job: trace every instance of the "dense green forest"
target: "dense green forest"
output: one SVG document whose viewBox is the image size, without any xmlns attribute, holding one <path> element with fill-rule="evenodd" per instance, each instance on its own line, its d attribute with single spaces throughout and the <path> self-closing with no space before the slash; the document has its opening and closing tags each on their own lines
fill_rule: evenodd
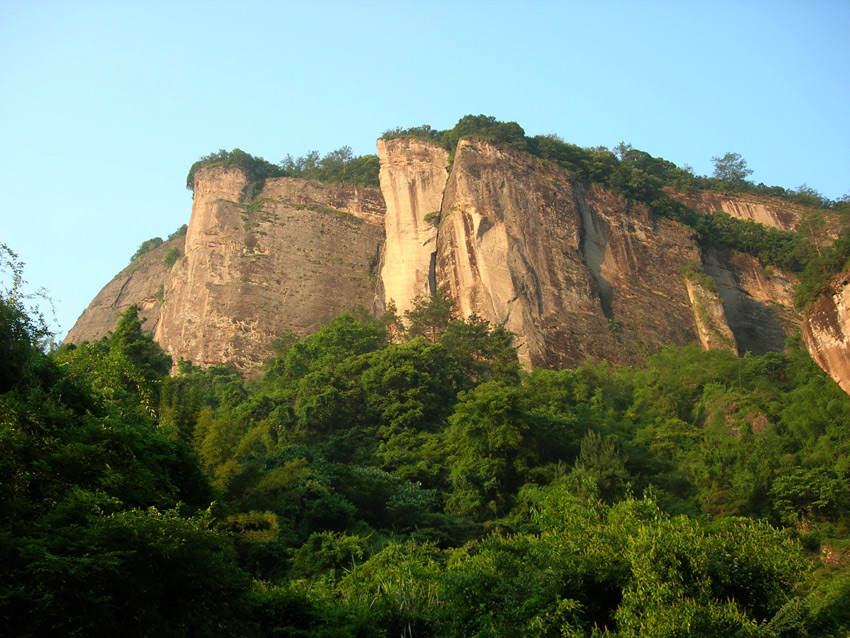
<svg viewBox="0 0 850 638">
<path fill-rule="evenodd" d="M 658 350 L 642 370 L 589 363 L 575 370 L 525 372 L 519 367 L 510 334 L 475 317 L 461 321 L 444 291 L 420 300 L 404 320 L 345 312 L 306 340 L 282 335 L 274 357 L 248 381 L 224 365 L 202 369 L 182 361 L 170 376 L 171 361 L 142 329 L 135 307 L 123 315 L 112 335 L 100 341 L 46 351 L 47 331 L 23 293 L 20 263 L 5 249 L 13 283 L 0 295 L 0 563 L 0 632 L 9 636 L 324 636 L 329 637 L 470 636 L 846 636 L 850 626 L 850 399 L 792 341 L 785 352 L 744 358 L 692 348 Z"/>
</svg>

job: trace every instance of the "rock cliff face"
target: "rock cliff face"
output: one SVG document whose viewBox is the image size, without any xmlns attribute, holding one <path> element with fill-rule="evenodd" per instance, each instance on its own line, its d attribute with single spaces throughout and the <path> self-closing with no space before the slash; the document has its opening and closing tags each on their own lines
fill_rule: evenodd
<svg viewBox="0 0 850 638">
<path fill-rule="evenodd" d="M 844 391 L 850 394 L 850 271 L 846 270 L 833 279 L 828 289 L 812 304 L 806 314 L 802 332 L 805 343 L 814 360 L 841 386 Z"/>
<path fill-rule="evenodd" d="M 436 223 L 447 178 L 448 153 L 438 145 L 424 140 L 404 138 L 376 141 L 381 166 L 380 173 L 381 188 L 386 204 L 386 241 L 381 273 L 385 304 L 393 303 L 400 317 L 411 308 L 413 299 L 429 292 L 432 284 L 430 279 L 432 255 L 436 252 Z"/>
<path fill-rule="evenodd" d="M 809 209 L 779 199 L 742 194 L 738 196 L 727 195 L 716 193 L 707 193 L 685 194 L 666 189 L 672 198 L 683 203 L 702 215 L 718 211 L 726 212 L 732 217 L 744 220 L 750 220 L 781 230 L 795 230 L 802 216 Z"/>
<path fill-rule="evenodd" d="M 196 174 L 192 214 L 185 239 L 179 239 L 184 256 L 167 272 L 162 260 L 170 242 L 145 256 L 105 287 L 65 340 L 76 342 L 101 336 L 114 328 L 116 316 L 133 302 L 139 305 L 155 338 L 174 360 L 185 359 L 202 366 L 229 362 L 243 370 L 259 364 L 273 353 L 272 342 L 286 331 L 304 337 L 341 312 L 360 305 L 370 310 L 374 301 L 377 264 L 383 238 L 384 205 L 380 190 L 286 178 L 269 179 L 255 200 L 242 202 L 246 178 L 240 170 L 216 167 L 203 169 Z"/>
<path fill-rule="evenodd" d="M 722 299 L 718 293 L 697 282 L 687 278 L 685 282 L 693 311 L 695 324 L 700 342 L 706 350 L 727 350 L 739 355 L 733 332 L 728 323 Z"/>
<path fill-rule="evenodd" d="M 709 250 L 704 253 L 703 268 L 715 281 L 723 304 L 728 323 L 734 336 L 738 351 L 743 353 L 748 351 L 755 355 L 761 355 L 771 351 L 781 351 L 784 347 L 785 338 L 795 333 L 800 327 L 800 318 L 793 308 L 793 291 L 797 282 L 795 276 L 775 268 L 762 268 L 754 257 L 715 250 Z"/>
<path fill-rule="evenodd" d="M 192 214 L 186 236 L 172 242 L 184 255 L 169 272 L 162 259 L 173 244 L 168 243 L 137 261 L 103 289 L 68 336 L 69 342 L 97 338 L 112 330 L 121 311 L 133 303 L 140 305 L 155 338 L 172 357 L 203 365 L 231 363 L 244 370 L 260 363 L 272 353 L 272 341 L 286 331 L 307 336 L 338 313 L 358 305 L 378 312 L 392 302 L 401 317 L 415 298 L 444 285 L 455 298 L 464 317 L 474 313 L 515 333 L 519 357 L 530 366 L 573 367 L 592 357 L 620 364 L 642 364 L 647 354 L 663 346 L 701 343 L 704 347 L 759 354 L 780 349 L 800 323 L 791 306 L 792 276 L 760 267 L 754 258 L 699 249 L 689 229 L 578 180 L 530 155 L 479 140 L 461 140 L 449 172 L 447 151 L 424 139 L 378 140 L 381 190 L 287 178 L 269 179 L 255 199 L 245 201 L 246 177 L 237 169 L 209 167 L 196 172 Z M 788 227 L 796 216 L 738 203 L 737 214 Z M 682 276 L 686 264 L 699 265 L 717 283 L 717 291 Z M 731 204 L 705 196 L 697 203 L 705 211 L 731 208 Z"/>
<path fill-rule="evenodd" d="M 444 198 L 437 241 L 436 281 L 449 287 L 465 316 L 475 312 L 492 323 L 504 325 L 517 335 L 520 357 L 534 366 L 559 367 L 580 365 L 587 357 L 602 358 L 618 363 L 641 362 L 647 350 L 663 344 L 685 344 L 696 340 L 690 302 L 678 267 L 700 257 L 687 231 L 674 223 L 653 221 L 644 209 L 626 207 L 621 200 L 593 187 L 587 191 L 558 170 L 524 154 L 481 142 L 460 142 Z"/>
<path fill-rule="evenodd" d="M 196 173 L 193 211 L 186 238 L 186 257 L 173 269 L 155 338 L 174 359 L 184 358 L 202 366 L 228 361 L 242 369 L 258 364 L 272 354 L 271 343 L 285 331 L 302 337 L 313 332 L 337 314 L 358 305 L 370 308 L 374 297 L 373 268 L 383 239 L 383 201 L 378 191 L 360 187 L 331 185 L 287 178 L 269 179 L 257 198 L 244 204 L 239 201 L 246 180 L 239 170 L 212 167 Z"/>
<path fill-rule="evenodd" d="M 120 316 L 132 305 L 138 306 L 140 317 L 146 330 L 154 332 L 160 320 L 161 307 L 164 299 L 164 286 L 169 277 L 169 270 L 165 263 L 165 255 L 174 248 L 184 252 L 185 236 L 180 236 L 163 244 L 139 258 L 113 278 L 92 301 L 69 332 L 65 340 L 74 343 L 85 341 L 94 341 L 106 336 L 113 330 Z"/>
</svg>

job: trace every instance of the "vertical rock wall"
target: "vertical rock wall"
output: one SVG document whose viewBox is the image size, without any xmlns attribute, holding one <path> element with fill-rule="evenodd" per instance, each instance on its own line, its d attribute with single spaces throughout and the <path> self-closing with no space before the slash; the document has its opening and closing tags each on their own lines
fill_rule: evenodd
<svg viewBox="0 0 850 638">
<path fill-rule="evenodd" d="M 174 359 L 184 358 L 202 366 L 228 362 L 244 370 L 260 363 L 272 354 L 272 342 L 287 331 L 301 337 L 311 334 L 334 316 L 357 305 L 370 309 L 375 295 L 372 269 L 383 239 L 383 202 L 378 190 L 284 178 L 268 180 L 259 196 L 250 202 L 240 201 L 245 179 L 237 169 L 210 168 L 197 172 L 192 217 L 187 234 L 185 258 L 174 268 L 155 338 Z"/>
<path fill-rule="evenodd" d="M 559 367 L 580 365 L 587 358 L 603 358 L 616 363 L 640 363 L 650 349 L 662 344 L 685 344 L 696 340 L 690 303 L 678 267 L 699 256 L 687 230 L 667 221 L 656 224 L 643 209 L 629 210 L 620 199 L 595 188 L 587 190 L 571 181 L 565 173 L 527 155 L 484 142 L 464 140 L 459 144 L 444 198 L 437 242 L 436 279 L 453 293 L 464 316 L 474 313 L 515 333 L 521 359 L 534 366 Z"/>
<path fill-rule="evenodd" d="M 814 361 L 837 382 L 846 393 L 850 394 L 850 271 L 845 271 L 833 280 L 828 288 L 808 309 L 803 324 L 803 339 Z"/>
<path fill-rule="evenodd" d="M 386 206 L 386 239 L 382 269 L 380 275 L 386 304 L 394 303 L 398 314 L 403 317 L 416 297 L 430 292 L 429 274 L 431 270 L 432 256 L 436 251 L 436 225 L 447 177 L 448 152 L 430 141 L 411 138 L 400 138 L 388 140 L 378 139 L 377 146 L 380 163 L 380 183 Z"/>
</svg>

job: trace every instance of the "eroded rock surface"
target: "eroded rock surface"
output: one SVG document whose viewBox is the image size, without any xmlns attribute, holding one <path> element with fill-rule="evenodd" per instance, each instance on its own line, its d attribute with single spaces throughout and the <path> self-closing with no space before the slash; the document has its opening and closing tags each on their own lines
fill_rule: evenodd
<svg viewBox="0 0 850 638">
<path fill-rule="evenodd" d="M 436 227 L 447 176 L 448 152 L 430 141 L 410 138 L 389 139 L 378 139 L 377 146 L 380 163 L 380 183 L 386 206 L 386 238 L 385 251 L 380 275 L 385 304 L 394 304 L 400 317 L 412 307 L 413 300 L 418 296 L 428 294 L 432 284 L 430 280 L 432 257 L 436 251 Z"/>
<path fill-rule="evenodd" d="M 811 306 L 806 313 L 802 332 L 805 343 L 812 357 L 842 388 L 846 392 L 850 395 L 850 271 L 846 270 L 833 279 L 828 288 Z"/>
<path fill-rule="evenodd" d="M 137 304 L 159 343 L 175 360 L 186 359 L 201 365 L 232 363 L 245 370 L 272 354 L 272 341 L 285 332 L 308 336 L 336 314 L 359 305 L 378 313 L 392 302 L 401 317 L 416 298 L 444 285 L 455 298 L 464 317 L 475 314 L 514 333 L 520 359 L 529 365 L 556 368 L 579 366 L 588 358 L 638 365 L 661 346 L 700 343 L 705 347 L 760 354 L 780 349 L 800 323 L 792 307 L 793 277 L 775 269 L 764 269 L 752 258 L 716 250 L 700 251 L 690 230 L 594 186 L 587 186 L 556 167 L 521 152 L 479 140 L 461 140 L 448 175 L 446 151 L 427 139 L 378 140 L 381 190 L 290 178 L 269 179 L 254 199 L 245 201 L 247 180 L 240 170 L 212 166 L 196 172 L 192 215 L 185 238 L 173 240 L 184 255 L 169 272 L 163 261 L 170 242 L 142 258 L 106 286 L 68 335 L 69 342 L 97 338 L 112 330 L 119 314 L 132 304 Z M 689 202 L 707 212 L 719 209 L 777 227 L 793 227 L 803 210 L 705 193 Z M 717 283 L 717 293 L 684 280 L 684 265 L 698 264 Z M 812 343 L 836 342 L 838 319 L 814 320 Z"/>
<path fill-rule="evenodd" d="M 715 281 L 724 306 L 728 324 L 733 333 L 738 350 L 741 354 L 748 352 L 757 355 L 780 351 L 784 348 L 785 339 L 795 333 L 800 327 L 800 318 L 793 308 L 793 291 L 797 282 L 794 276 L 777 268 L 762 268 L 757 259 L 753 257 L 721 250 L 707 250 L 704 256 L 703 268 Z"/>
<path fill-rule="evenodd" d="M 140 257 L 117 275 L 103 288 L 84 311 L 65 338 L 66 342 L 76 343 L 99 340 L 113 331 L 120 316 L 132 305 L 137 305 L 144 330 L 155 331 L 160 319 L 161 307 L 164 300 L 164 286 L 169 277 L 169 269 L 165 262 L 165 257 L 171 249 L 176 249 L 184 253 L 185 235 L 165 242 L 155 249 Z"/>
<path fill-rule="evenodd" d="M 642 361 L 648 349 L 664 344 L 685 344 L 696 340 L 688 295 L 678 267 L 699 256 L 687 230 L 669 221 L 654 222 L 644 209 L 628 209 L 620 199 L 593 187 L 587 191 L 562 172 L 522 153 L 478 141 L 461 141 L 443 200 L 436 265 L 436 282 L 448 286 L 464 315 L 475 313 L 516 333 L 520 357 L 533 366 L 564 367 L 580 365 L 588 356 L 625 364 Z"/>
<path fill-rule="evenodd" d="M 726 212 L 732 217 L 744 220 L 751 220 L 769 227 L 773 227 L 782 230 L 795 230 L 807 208 L 775 198 L 757 196 L 748 194 L 732 195 L 705 192 L 689 194 L 679 193 L 665 188 L 672 198 L 683 203 L 701 214 L 707 214 L 718 211 Z"/>
</svg>

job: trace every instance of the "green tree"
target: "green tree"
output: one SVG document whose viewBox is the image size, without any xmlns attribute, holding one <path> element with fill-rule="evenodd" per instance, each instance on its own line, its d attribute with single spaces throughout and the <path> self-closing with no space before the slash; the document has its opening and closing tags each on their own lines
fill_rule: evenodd
<svg viewBox="0 0 850 638">
<path fill-rule="evenodd" d="M 747 167 L 747 163 L 740 154 L 732 152 L 728 152 L 722 156 L 715 156 L 711 158 L 714 165 L 714 170 L 713 177 L 731 185 L 736 185 L 740 186 L 753 171 Z"/>
<path fill-rule="evenodd" d="M 405 312 L 405 318 L 407 325 L 407 334 L 409 338 L 423 337 L 434 343 L 445 333 L 451 323 L 457 316 L 457 303 L 451 296 L 447 288 L 442 286 L 430 295 L 420 295 L 415 298 L 411 309 Z"/>
</svg>

